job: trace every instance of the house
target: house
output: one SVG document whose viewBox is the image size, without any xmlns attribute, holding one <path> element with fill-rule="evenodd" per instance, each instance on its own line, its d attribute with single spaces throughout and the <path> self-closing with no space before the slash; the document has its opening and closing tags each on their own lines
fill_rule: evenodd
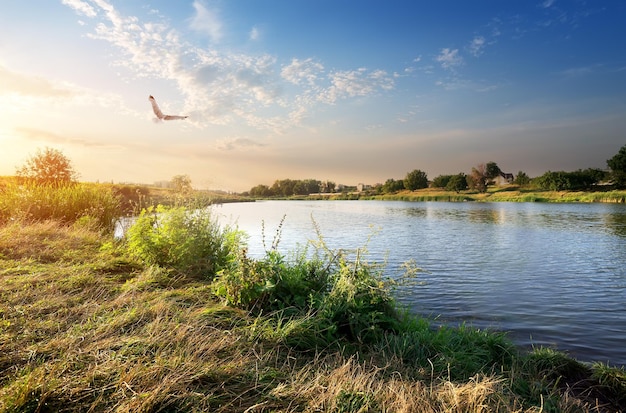
<svg viewBox="0 0 626 413">
<path fill-rule="evenodd" d="M 511 173 L 500 172 L 500 177 L 498 184 L 501 185 L 509 184 L 513 183 L 514 179 L 514 175 Z"/>
</svg>

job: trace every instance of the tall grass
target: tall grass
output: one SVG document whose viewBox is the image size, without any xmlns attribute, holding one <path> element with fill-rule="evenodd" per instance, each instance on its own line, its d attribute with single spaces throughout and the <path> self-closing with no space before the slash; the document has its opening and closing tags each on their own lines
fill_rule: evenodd
<svg viewBox="0 0 626 413">
<path fill-rule="evenodd" d="M 107 188 L 95 184 L 79 183 L 60 186 L 39 185 L 32 183 L 22 184 L 10 183 L 0 188 L 0 224 L 13 220 L 35 221 L 52 220 L 65 223 L 81 221 L 111 231 L 120 215 L 120 199 Z"/>
<path fill-rule="evenodd" d="M 185 229 L 189 212 L 171 208 L 158 217 L 164 223 L 170 214 L 180 220 L 170 231 L 191 237 L 187 247 L 193 249 L 193 241 L 212 235 L 228 251 L 214 280 L 199 276 L 174 261 L 153 262 L 135 253 L 137 245 L 125 240 L 116 242 L 89 227 L 49 221 L 37 222 L 13 221 L 0 227 L 0 412 L 87 411 L 149 412 L 166 411 L 204 412 L 565 412 L 620 411 L 626 387 L 624 371 L 603 365 L 585 366 L 559 352 L 541 349 L 524 355 L 503 334 L 469 328 L 433 327 L 429 321 L 408 314 L 396 305 L 391 289 L 397 281 L 384 278 L 377 263 L 369 263 L 363 249 L 356 251 L 330 250 L 321 241 L 312 246 L 318 249 L 282 256 L 272 244 L 265 257 L 254 261 L 246 255 L 243 240 L 224 237 L 227 230 L 204 225 Z M 177 247 L 166 239 L 157 246 L 165 250 Z M 192 254 L 199 261 L 205 256 L 201 249 Z M 152 235 L 137 241 L 151 243 Z"/>
</svg>

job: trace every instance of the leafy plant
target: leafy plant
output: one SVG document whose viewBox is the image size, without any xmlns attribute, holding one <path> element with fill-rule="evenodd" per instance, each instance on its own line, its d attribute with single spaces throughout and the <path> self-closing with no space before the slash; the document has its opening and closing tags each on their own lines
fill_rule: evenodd
<svg viewBox="0 0 626 413">
<path fill-rule="evenodd" d="M 142 211 L 137 220 L 127 231 L 128 247 L 131 254 L 141 259 L 148 264 L 170 267 L 188 273 L 212 278 L 218 271 L 229 263 L 237 252 L 242 239 L 242 234 L 238 231 L 228 228 L 222 229 L 207 209 L 201 210 L 189 210 L 184 207 L 168 208 L 160 205 L 155 208 L 150 207 Z"/>
</svg>

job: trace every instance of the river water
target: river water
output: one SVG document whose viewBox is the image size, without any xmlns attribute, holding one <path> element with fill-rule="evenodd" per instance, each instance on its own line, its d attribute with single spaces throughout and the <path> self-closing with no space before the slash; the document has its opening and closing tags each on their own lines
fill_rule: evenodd
<svg viewBox="0 0 626 413">
<path fill-rule="evenodd" d="M 248 234 L 250 255 L 259 257 L 278 239 L 278 250 L 288 253 L 304 246 L 310 240 L 317 240 L 316 225 L 330 249 L 367 249 L 367 261 L 385 263 L 387 275 L 394 277 L 402 274 L 402 263 L 412 260 L 424 271 L 418 275 L 419 284 L 398 290 L 398 300 L 414 313 L 452 324 L 464 323 L 477 327 L 505 331 L 518 345 L 555 347 L 582 361 L 600 361 L 619 366 L 626 365 L 626 205 L 611 204 L 487 203 L 405 202 L 397 201 L 263 201 L 251 203 L 238 203 L 215 206 L 214 210 L 224 225 L 236 225 Z M 280 226 L 280 237 L 274 238 Z"/>
</svg>

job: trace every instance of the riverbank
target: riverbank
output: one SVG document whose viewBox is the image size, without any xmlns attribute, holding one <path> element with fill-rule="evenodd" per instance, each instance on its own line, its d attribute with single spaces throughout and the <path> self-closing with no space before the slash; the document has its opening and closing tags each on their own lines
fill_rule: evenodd
<svg viewBox="0 0 626 413">
<path fill-rule="evenodd" d="M 472 191 L 463 191 L 459 192 L 447 191 L 436 188 L 428 188 L 412 191 L 402 191 L 391 194 L 378 194 L 366 191 L 357 193 L 331 194 L 327 195 L 313 194 L 304 198 L 314 200 L 331 199 L 394 200 L 406 201 L 441 202 L 557 202 L 580 203 L 602 202 L 609 203 L 626 203 L 626 190 L 571 191 L 546 191 L 533 188 L 521 188 L 514 185 L 500 187 L 490 187 L 487 192 L 483 193 Z"/>
<path fill-rule="evenodd" d="M 429 320 L 414 318 L 396 310 L 391 294 L 393 287 L 359 256 L 343 257 L 333 250 L 315 260 L 290 259 L 271 252 L 263 260 L 250 260 L 242 250 L 226 252 L 220 276 L 211 268 L 199 275 L 198 266 L 180 259 L 182 252 L 163 240 L 168 233 L 159 233 L 159 238 L 150 238 L 150 226 L 136 232 L 137 240 L 156 239 L 159 251 L 179 251 L 167 261 L 149 264 L 149 253 L 139 260 L 137 245 L 129 241 L 116 242 L 87 220 L 67 225 L 52 221 L 29 223 L 13 221 L 0 230 L 0 411 L 158 411 L 279 412 L 326 411 L 331 412 L 384 411 L 390 412 L 567 411 L 619 411 L 626 403 L 626 372 L 601 364 L 582 364 L 553 349 L 536 349 L 528 353 L 514 347 L 503 334 L 466 328 L 432 327 Z"/>
</svg>

